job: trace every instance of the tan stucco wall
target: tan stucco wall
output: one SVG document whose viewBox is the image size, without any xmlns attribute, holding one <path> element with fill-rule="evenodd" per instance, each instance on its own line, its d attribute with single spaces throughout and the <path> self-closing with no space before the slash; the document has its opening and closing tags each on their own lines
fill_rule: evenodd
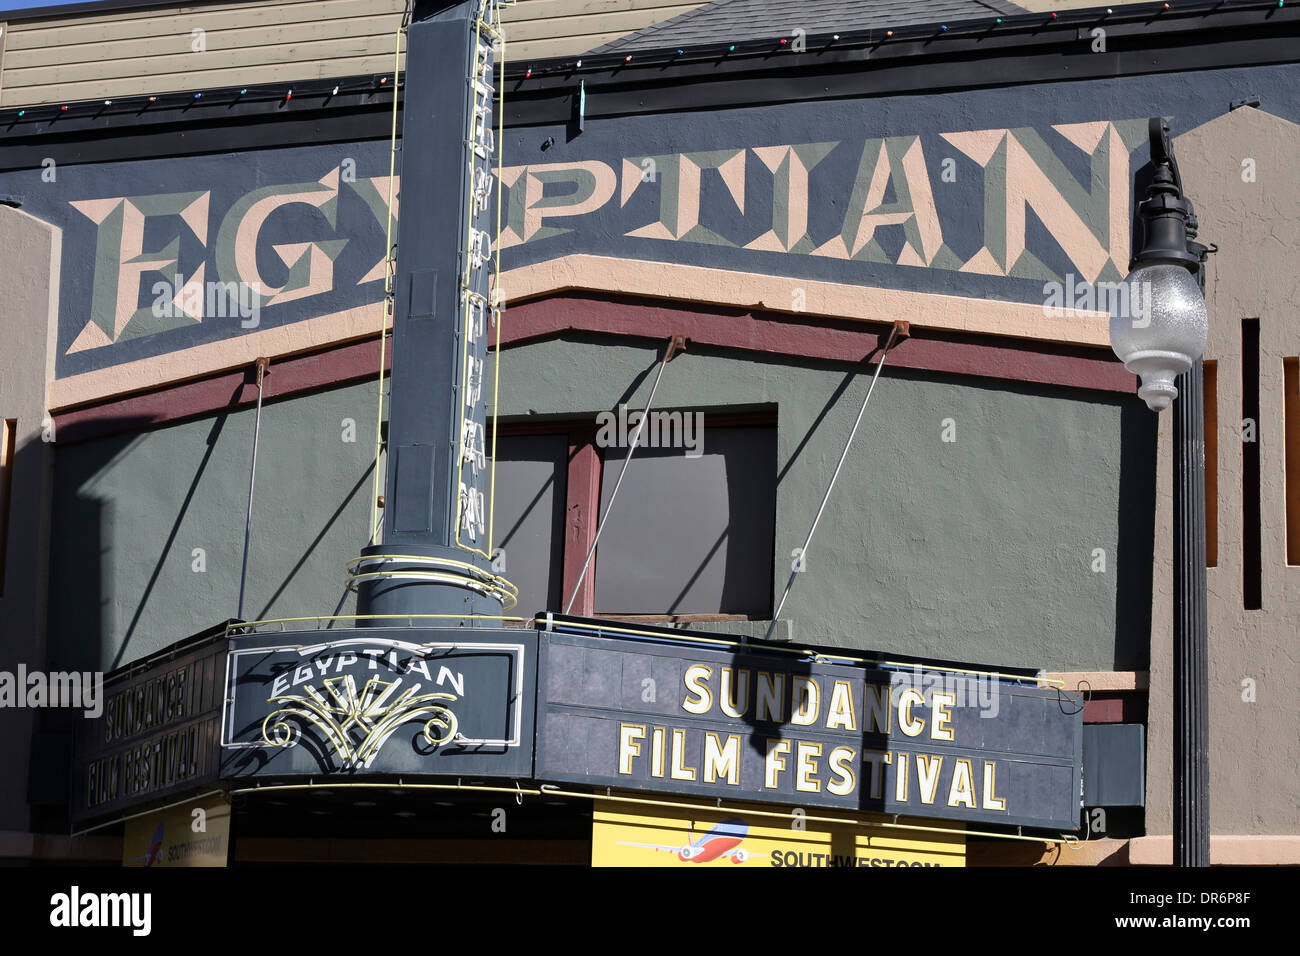
<svg viewBox="0 0 1300 956">
<path fill-rule="evenodd" d="M 1078 842 L 1048 844 L 1036 842 L 988 841 L 972 842 L 968 845 L 967 858 L 968 866 L 1149 866 L 1172 865 L 1173 843 L 1171 834 L 1125 839 L 1096 838 Z M 1300 858 L 1300 837 L 1271 835 L 1242 836 L 1216 835 L 1211 838 L 1211 857 L 1215 865 L 1238 866 L 1271 866 L 1294 865 Z"/>
<path fill-rule="evenodd" d="M 18 420 L 4 581 L 0 587 L 0 670 L 13 672 L 20 661 L 33 668 L 43 667 L 49 520 L 49 447 L 42 439 L 46 381 L 52 377 L 61 239 L 59 230 L 12 207 L 0 206 L 0 260 L 6 267 L 5 293 L 0 302 L 0 418 Z M 25 831 L 29 825 L 26 784 L 34 712 L 24 709 L 0 709 L 0 761 L 6 780 L 25 784 L 0 786 L 0 831 Z"/>
<path fill-rule="evenodd" d="M 1283 437 L 1283 356 L 1300 356 L 1300 274 L 1295 265 L 1300 243 L 1300 173 L 1294 160 L 1300 149 L 1300 127 L 1270 114 L 1244 107 L 1176 137 L 1175 148 L 1187 192 L 1194 202 L 1201 226 L 1199 241 L 1218 244 L 1219 252 L 1210 258 L 1207 291 L 1211 330 L 1205 358 L 1218 362 L 1218 565 L 1207 572 L 1210 653 L 1211 827 L 1213 834 L 1288 835 L 1300 834 L 1300 705 L 1295 690 L 1300 674 L 1300 567 L 1286 567 Z M 1172 831 L 1172 414 L 1161 415 L 1148 727 L 1147 834 L 1164 836 Z M 1260 319 L 1260 420 L 1263 610 L 1243 611 L 1241 382 L 1241 319 Z M 1276 841 L 1292 854 L 1291 862 L 1300 862 L 1300 846 L 1294 841 Z M 1243 160 L 1254 159 L 1255 182 L 1243 182 Z M 1254 680 L 1256 701 L 1243 701 L 1243 680 Z"/>
</svg>

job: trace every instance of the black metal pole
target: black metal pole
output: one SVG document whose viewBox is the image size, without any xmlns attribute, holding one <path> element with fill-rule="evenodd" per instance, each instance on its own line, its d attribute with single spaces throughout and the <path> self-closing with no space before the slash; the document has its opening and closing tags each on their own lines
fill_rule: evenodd
<svg viewBox="0 0 1300 956">
<path fill-rule="evenodd" d="M 1174 402 L 1174 644 L 1173 653 L 1174 689 L 1174 836 L 1173 862 L 1176 867 L 1205 867 L 1210 865 L 1208 662 L 1205 487 L 1205 453 L 1202 361 L 1198 359 L 1189 371 L 1178 377 L 1179 398 Z M 1189 247 L 1199 252 L 1202 264 L 1197 274 L 1203 292 L 1205 283 L 1204 248 L 1189 242 Z M 1188 231 L 1195 236 L 1194 224 Z"/>
<path fill-rule="evenodd" d="M 1205 453 L 1202 358 L 1198 356 L 1187 371 L 1177 377 L 1174 410 L 1174 504 L 1173 791 L 1173 861 L 1176 866 L 1199 867 L 1210 866 L 1207 582 L 1206 578 Z M 1143 226 L 1142 246 L 1130 265 L 1130 274 L 1140 265 L 1177 265 L 1195 275 L 1204 298 L 1205 266 L 1210 248 L 1194 241 L 1199 227 L 1192 204 L 1185 195 L 1166 121 L 1156 116 L 1149 120 L 1149 139 L 1153 176 L 1137 212 Z"/>
</svg>

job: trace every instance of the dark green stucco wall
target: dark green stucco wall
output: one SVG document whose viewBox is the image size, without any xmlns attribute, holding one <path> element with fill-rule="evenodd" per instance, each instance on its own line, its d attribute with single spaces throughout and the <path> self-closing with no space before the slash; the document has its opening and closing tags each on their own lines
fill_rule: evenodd
<svg viewBox="0 0 1300 956">
<path fill-rule="evenodd" d="M 891 370 L 887 364 L 783 616 L 794 621 L 794 640 L 1054 670 L 1135 669 L 1146 667 L 1149 631 L 1155 424 L 1139 403 L 1099 393 Z M 778 498 L 774 577 L 777 595 L 789 578 L 791 550 L 802 545 L 869 383 L 870 367 L 693 349 L 675 358 L 664 373 L 655 405 L 698 408 L 707 410 L 775 404 L 778 417 Z M 569 337 L 508 350 L 502 355 L 502 415 L 527 415 L 530 410 L 586 415 L 624 403 L 642 408 L 653 383 L 658 346 L 610 346 L 591 338 Z M 1091 571 L 1096 547 L 1105 551 L 1105 572 Z M 956 442 L 941 441 L 947 418 L 953 419 Z"/>
<path fill-rule="evenodd" d="M 1050 670 L 1141 670 L 1148 660 L 1155 422 L 1136 402 L 1098 393 L 886 369 L 786 610 L 795 640 Z M 131 660 L 235 614 L 253 415 L 245 412 L 57 448 L 51 646 L 60 666 L 109 667 Z M 365 543 L 370 506 L 375 386 L 370 382 L 265 406 L 246 615 L 259 618 L 333 614 L 343 594 L 343 566 Z M 869 367 L 693 349 L 675 359 L 664 374 L 656 405 L 718 411 L 750 407 L 776 408 L 778 419 L 778 507 L 773 579 L 778 593 L 789 575 L 791 549 L 801 545 L 867 386 Z M 638 408 L 650 394 L 658 346 L 574 335 L 507 349 L 502 356 L 501 415 L 592 417 L 625 401 Z M 192 571 L 193 548 L 205 548 L 207 572 Z M 342 442 L 343 421 L 356 420 L 356 443 Z M 1104 551 L 1105 571 L 1094 571 L 1094 548 Z M 947 418 L 956 441 L 942 441 Z"/>
<path fill-rule="evenodd" d="M 255 412 L 250 409 L 153 430 L 58 447 L 55 458 L 55 501 L 52 535 L 51 653 L 59 665 L 111 669 L 236 615 Z M 249 619 L 332 614 L 344 594 L 344 564 L 358 554 L 368 535 L 375 426 L 375 384 L 366 383 L 263 406 L 245 618 Z M 356 442 L 343 442 L 344 419 L 355 420 Z M 193 571 L 195 548 L 205 549 L 206 572 Z M 339 613 L 351 612 L 350 599 Z"/>
</svg>

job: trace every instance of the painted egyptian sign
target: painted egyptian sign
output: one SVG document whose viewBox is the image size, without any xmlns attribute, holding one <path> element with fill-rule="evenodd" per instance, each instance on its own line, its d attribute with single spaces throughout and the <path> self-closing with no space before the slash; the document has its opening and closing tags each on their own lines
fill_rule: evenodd
<svg viewBox="0 0 1300 956">
<path fill-rule="evenodd" d="M 570 138 L 563 126 L 517 127 L 504 136 L 502 263 L 506 296 L 512 271 L 578 254 L 662 262 L 864 286 L 1031 303 L 1045 302 L 1045 283 L 1068 283 L 1070 290 L 1122 277 L 1129 259 L 1134 175 L 1146 161 L 1146 116 L 1166 115 L 1184 132 L 1218 115 L 1248 87 L 1273 112 L 1300 121 L 1300 105 L 1290 93 L 1300 81 L 1300 67 L 1287 65 L 954 93 L 588 120 L 583 134 Z M 380 321 L 389 190 L 387 142 L 369 142 L 31 170 L 0 176 L 0 190 L 22 197 L 26 210 L 63 228 L 56 377 L 61 378 L 313 320 L 367 316 L 367 323 L 337 324 L 331 335 L 360 335 Z M 601 289 L 599 268 L 564 281 Z M 789 311 L 800 311 L 795 283 Z"/>
<path fill-rule="evenodd" d="M 688 648 L 624 639 L 541 633 L 536 768 L 538 779 L 778 803 L 836 807 L 955 820 L 1076 830 L 1081 804 L 1082 702 L 1055 690 L 991 678 L 924 670 L 878 670 L 744 649 Z"/>
<path fill-rule="evenodd" d="M 501 630 L 376 628 L 331 634 L 307 632 L 235 637 L 231 642 L 221 740 L 223 777 L 336 773 L 476 773 L 527 776 L 531 773 L 535 637 L 531 633 Z"/>
</svg>

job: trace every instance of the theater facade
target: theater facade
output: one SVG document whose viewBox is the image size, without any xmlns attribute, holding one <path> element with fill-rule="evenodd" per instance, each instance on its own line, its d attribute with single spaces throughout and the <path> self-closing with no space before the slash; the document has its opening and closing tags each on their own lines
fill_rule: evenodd
<svg viewBox="0 0 1300 956">
<path fill-rule="evenodd" d="M 495 3 L 416 2 L 396 72 L 9 109 L 0 146 L 0 237 L 14 283 L 0 314 L 8 344 L 0 396 L 6 421 L 1 666 L 104 674 L 102 711 L 3 711 L 6 755 L 29 783 L 0 806 L 0 857 L 159 865 L 363 862 L 643 865 L 880 866 L 1168 864 L 1172 858 L 1171 424 L 1147 409 L 1109 345 L 1108 318 L 1141 232 L 1133 211 L 1150 178 L 1149 118 L 1166 119 L 1209 258 L 1206 387 L 1212 850 L 1214 863 L 1300 863 L 1291 648 L 1300 613 L 1300 324 L 1294 313 L 1300 14 L 1258 4 L 1140 5 L 821 33 L 738 34 L 690 46 L 669 20 L 648 40 L 576 56 L 516 60 Z"/>
</svg>

